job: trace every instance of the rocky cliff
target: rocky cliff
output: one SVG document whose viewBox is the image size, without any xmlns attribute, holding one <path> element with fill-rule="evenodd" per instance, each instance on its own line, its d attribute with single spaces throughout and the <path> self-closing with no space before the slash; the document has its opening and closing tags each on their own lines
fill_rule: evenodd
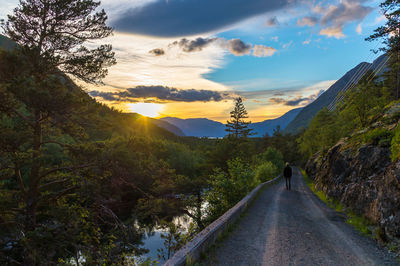
<svg viewBox="0 0 400 266">
<path fill-rule="evenodd" d="M 356 133 L 352 136 L 340 141 L 325 154 L 320 153 L 313 156 L 306 165 L 306 172 L 315 182 L 316 188 L 323 191 L 330 197 L 340 202 L 343 206 L 368 219 L 380 228 L 383 236 L 391 240 L 400 239 L 400 159 L 392 161 L 391 157 L 390 140 L 400 119 L 400 105 L 398 104 L 388 109 L 383 117 L 369 128 Z"/>
</svg>

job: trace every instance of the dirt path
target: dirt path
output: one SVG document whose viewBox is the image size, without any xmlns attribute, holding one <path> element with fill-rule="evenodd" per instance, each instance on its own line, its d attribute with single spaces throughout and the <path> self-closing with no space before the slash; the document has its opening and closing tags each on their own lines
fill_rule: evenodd
<svg viewBox="0 0 400 266">
<path fill-rule="evenodd" d="M 264 190 L 247 212 L 245 216 L 227 238 L 218 245 L 216 249 L 209 254 L 206 264 L 211 265 L 399 265 L 390 255 L 377 247 L 373 240 L 363 237 L 351 227 L 345 223 L 344 217 L 324 205 L 307 187 L 299 171 L 295 168 L 292 180 L 292 191 L 287 191 L 284 187 L 284 180 Z"/>
</svg>

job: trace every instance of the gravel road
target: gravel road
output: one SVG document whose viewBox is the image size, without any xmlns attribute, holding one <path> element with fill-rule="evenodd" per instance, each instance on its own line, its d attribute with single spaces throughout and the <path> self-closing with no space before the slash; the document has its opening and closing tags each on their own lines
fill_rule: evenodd
<svg viewBox="0 0 400 266">
<path fill-rule="evenodd" d="M 218 244 L 215 250 L 211 251 L 205 264 L 210 265 L 339 265 L 399 265 L 389 253 L 377 247 L 374 241 L 362 236 L 345 222 L 345 218 L 340 214 L 330 209 L 314 195 L 306 185 L 299 169 L 294 169 L 294 175 L 292 179 L 292 191 L 285 190 L 284 179 L 263 191 L 227 238 Z"/>
</svg>

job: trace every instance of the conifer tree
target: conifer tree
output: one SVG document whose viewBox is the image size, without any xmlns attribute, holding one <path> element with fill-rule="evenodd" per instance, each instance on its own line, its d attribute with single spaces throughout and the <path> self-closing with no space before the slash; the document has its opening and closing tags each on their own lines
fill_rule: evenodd
<svg viewBox="0 0 400 266">
<path fill-rule="evenodd" d="M 106 25 L 107 16 L 104 10 L 96 11 L 101 3 L 91 0 L 21 0 L 7 20 L 1 22 L 3 33 L 17 45 L 13 51 L 0 50 L 0 172 L 3 179 L 16 185 L 14 210 L 7 217 L 15 217 L 16 230 L 23 236 L 17 239 L 22 246 L 21 255 L 15 257 L 22 265 L 37 265 L 40 259 L 42 264 L 55 264 L 53 258 L 64 257 L 55 251 L 66 249 L 79 240 L 79 232 L 75 231 L 60 230 L 58 236 L 67 238 L 71 237 L 69 241 L 46 242 L 52 253 L 43 248 L 43 239 L 51 228 L 44 226 L 51 221 L 58 225 L 73 220 L 74 206 L 70 204 L 61 205 L 81 187 L 83 175 L 78 172 L 92 167 L 94 162 L 89 162 L 73 160 L 74 154 L 82 154 L 87 147 L 78 145 L 86 138 L 84 130 L 76 121 L 85 114 L 89 99 L 84 97 L 85 93 L 74 85 L 65 73 L 89 83 L 100 83 L 107 73 L 107 68 L 115 63 L 111 45 L 102 45 L 90 49 L 84 45 L 89 41 L 105 38 L 112 34 L 112 28 Z M 57 212 L 49 212 L 49 206 L 58 206 Z M 78 151 L 70 149 L 71 144 L 76 144 Z M 80 231 L 85 228 L 76 226 Z"/>
<path fill-rule="evenodd" d="M 230 137 L 237 138 L 243 138 L 247 137 L 252 134 L 251 133 L 252 129 L 251 129 L 247 126 L 252 123 L 250 121 L 246 121 L 244 120 L 248 118 L 248 114 L 243 103 L 243 101 L 241 97 L 239 97 L 235 99 L 235 105 L 234 110 L 231 111 L 230 114 L 231 119 L 227 121 L 226 128 L 225 130 L 227 131 Z"/>
</svg>

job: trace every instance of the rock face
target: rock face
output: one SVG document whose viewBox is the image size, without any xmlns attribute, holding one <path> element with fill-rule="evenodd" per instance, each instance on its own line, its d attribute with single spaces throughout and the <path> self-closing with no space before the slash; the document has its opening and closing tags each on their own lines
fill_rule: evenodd
<svg viewBox="0 0 400 266">
<path fill-rule="evenodd" d="M 324 191 L 328 196 L 338 201 L 347 208 L 360 215 L 364 216 L 381 228 L 389 239 L 400 239 L 400 160 L 392 162 L 390 156 L 390 147 L 370 144 L 365 144 L 356 148 L 353 147 L 349 148 L 347 144 L 348 140 L 344 139 L 340 141 L 323 156 L 318 154 L 311 158 L 306 165 L 306 171 L 310 178 L 314 179 L 317 189 Z"/>
</svg>

